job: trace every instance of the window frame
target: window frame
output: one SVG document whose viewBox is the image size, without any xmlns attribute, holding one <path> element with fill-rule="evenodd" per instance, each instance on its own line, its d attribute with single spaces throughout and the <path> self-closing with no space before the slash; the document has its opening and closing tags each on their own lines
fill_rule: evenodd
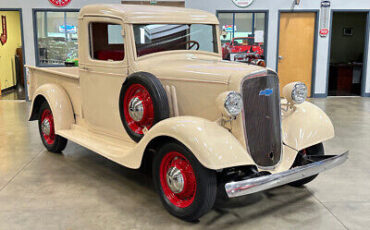
<svg viewBox="0 0 370 230">
<path fill-rule="evenodd" d="M 219 14 L 224 13 L 232 13 L 230 14 L 236 13 L 234 14 L 241 13 L 264 13 L 265 15 L 265 23 L 264 28 L 265 26 L 264 35 L 264 60 L 266 64 L 267 67 L 268 65 L 268 45 L 269 39 L 268 41 L 269 25 L 269 10 L 216 10 L 216 17 L 219 18 Z"/>
<path fill-rule="evenodd" d="M 88 26 L 87 31 L 88 29 L 88 60 L 90 61 L 94 61 L 106 63 L 121 63 L 125 61 L 126 59 L 127 54 L 126 49 L 126 42 L 127 44 L 126 37 L 124 36 L 122 36 L 122 31 L 125 31 L 125 28 L 123 23 L 121 22 L 116 22 L 118 23 L 113 22 L 97 21 L 91 20 L 93 21 L 89 21 L 87 25 Z M 92 57 L 93 45 L 92 26 L 93 23 L 100 23 L 104 24 L 104 22 L 107 26 L 110 25 L 120 25 L 122 29 L 121 34 L 121 35 L 123 39 L 124 52 L 124 56 L 122 60 L 110 60 L 112 61 L 106 60 L 102 60 Z M 107 32 L 108 38 L 107 37 L 109 46 L 109 32 Z M 118 45 L 116 44 L 111 44 L 114 45 Z"/>
<path fill-rule="evenodd" d="M 38 34 L 37 17 L 37 13 L 42 12 L 59 12 L 66 13 L 73 12 L 77 13 L 81 10 L 72 8 L 68 9 L 61 9 L 41 8 L 34 8 L 33 10 L 32 8 L 33 22 L 34 39 L 35 59 L 35 63 L 37 67 L 65 67 L 65 65 L 59 64 L 49 64 L 51 65 L 45 64 L 41 64 L 40 61 L 39 49 L 38 40 Z"/>
</svg>

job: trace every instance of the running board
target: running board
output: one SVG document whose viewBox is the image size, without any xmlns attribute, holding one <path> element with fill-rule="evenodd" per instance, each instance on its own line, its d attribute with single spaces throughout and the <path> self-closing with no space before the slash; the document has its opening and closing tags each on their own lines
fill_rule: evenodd
<svg viewBox="0 0 370 230">
<path fill-rule="evenodd" d="M 66 130 L 58 130 L 57 134 L 82 146 L 103 156 L 109 159 L 125 166 L 128 165 L 123 162 L 123 159 L 132 153 L 133 149 L 137 146 L 137 143 L 130 141 L 126 141 L 116 138 L 91 132 L 84 128 L 76 125 L 73 125 L 72 129 Z"/>
</svg>

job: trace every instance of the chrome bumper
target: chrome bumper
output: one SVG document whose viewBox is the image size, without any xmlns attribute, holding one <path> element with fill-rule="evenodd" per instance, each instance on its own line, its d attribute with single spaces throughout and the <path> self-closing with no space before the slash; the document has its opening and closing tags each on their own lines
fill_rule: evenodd
<svg viewBox="0 0 370 230">
<path fill-rule="evenodd" d="M 257 177 L 241 181 L 225 183 L 226 192 L 229 198 L 237 197 L 258 192 L 276 187 L 287 184 L 291 182 L 295 181 L 312 176 L 337 166 L 341 164 L 348 159 L 348 151 L 340 155 L 330 156 L 324 156 L 327 158 L 322 160 L 318 161 L 302 166 L 293 168 L 287 171 L 269 175 Z"/>
</svg>

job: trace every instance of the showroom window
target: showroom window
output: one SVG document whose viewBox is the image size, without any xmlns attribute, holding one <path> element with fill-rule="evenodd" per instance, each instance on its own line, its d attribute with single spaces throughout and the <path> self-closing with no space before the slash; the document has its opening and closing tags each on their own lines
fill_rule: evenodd
<svg viewBox="0 0 370 230">
<path fill-rule="evenodd" d="M 90 54 L 91 58 L 96 60 L 113 61 L 122 61 L 124 58 L 124 42 L 122 34 L 122 29 L 123 31 L 122 25 L 98 22 L 90 23 L 89 29 L 90 39 Z"/>
<path fill-rule="evenodd" d="M 39 10 L 35 10 L 34 13 L 36 19 L 35 24 L 36 36 L 36 64 L 39 66 L 63 66 L 66 59 L 74 59 L 78 57 L 78 36 L 77 38 L 78 14 L 79 14 L 77 10 L 67 11 L 57 11 Z"/>
<path fill-rule="evenodd" d="M 229 60 L 250 63 L 261 61 L 264 63 L 265 57 L 266 28 L 267 27 L 266 12 L 218 12 L 218 18 L 220 22 L 221 39 L 223 58 Z"/>
</svg>

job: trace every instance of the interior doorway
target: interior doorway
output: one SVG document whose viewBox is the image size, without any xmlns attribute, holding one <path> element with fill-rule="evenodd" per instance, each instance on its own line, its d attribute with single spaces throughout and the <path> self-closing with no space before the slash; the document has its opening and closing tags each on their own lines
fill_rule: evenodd
<svg viewBox="0 0 370 230">
<path fill-rule="evenodd" d="M 330 60 L 329 79 L 328 96 L 361 96 L 362 84 L 364 76 L 364 58 L 366 43 L 365 45 L 366 37 L 366 31 L 368 12 L 333 12 L 332 27 Z"/>
<path fill-rule="evenodd" d="M 279 41 L 278 54 L 278 70 L 280 85 L 280 92 L 282 92 L 282 87 L 293 81 L 297 81 L 304 82 L 308 88 L 308 96 L 311 96 L 311 89 L 312 81 L 315 44 L 316 18 L 317 16 L 316 12 L 300 12 L 290 13 L 280 13 Z"/>
<path fill-rule="evenodd" d="M 0 82 L 1 88 L 0 99 L 25 100 L 25 96 L 24 65 L 24 56 L 22 35 L 21 22 L 21 15 L 20 10 L 6 10 L 0 9 Z"/>
</svg>

